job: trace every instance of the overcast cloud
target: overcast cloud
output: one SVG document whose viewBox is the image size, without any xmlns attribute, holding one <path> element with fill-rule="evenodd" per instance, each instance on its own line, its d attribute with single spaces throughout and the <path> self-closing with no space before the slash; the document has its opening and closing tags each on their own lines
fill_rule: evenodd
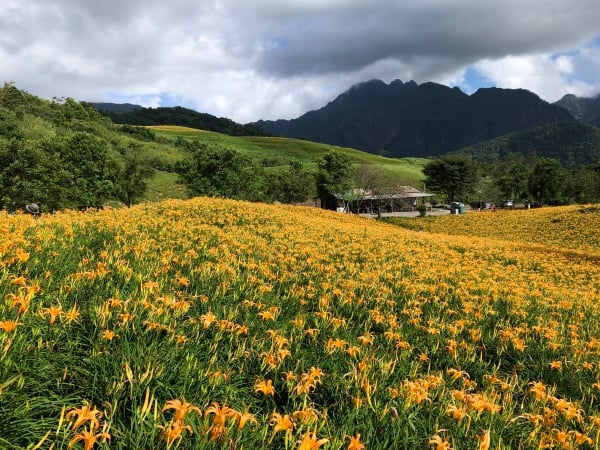
<svg viewBox="0 0 600 450">
<path fill-rule="evenodd" d="M 153 107 L 179 105 L 242 122 L 296 117 L 309 110 L 319 108 L 356 83 L 370 79 L 436 82 L 459 87 L 469 93 L 482 86 L 529 89 L 548 101 L 555 101 L 567 93 L 592 97 L 600 92 L 600 8 L 595 0 L 200 0 L 0 0 L 0 82 L 14 81 L 17 87 L 44 98 L 67 97 L 88 101 L 130 102 Z"/>
</svg>

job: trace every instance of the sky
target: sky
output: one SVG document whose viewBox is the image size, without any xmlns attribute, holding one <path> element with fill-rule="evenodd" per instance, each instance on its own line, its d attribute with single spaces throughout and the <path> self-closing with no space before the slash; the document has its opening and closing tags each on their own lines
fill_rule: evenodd
<svg viewBox="0 0 600 450">
<path fill-rule="evenodd" d="M 321 108 L 356 83 L 372 79 L 430 82 L 459 87 L 469 94 L 481 87 L 524 88 L 552 103 L 568 93 L 590 98 L 600 93 L 600 8 L 597 0 L 79 0 L 0 0 L 0 83 L 14 82 L 15 86 L 41 98 L 70 97 L 78 101 L 133 103 L 148 107 L 181 106 L 241 122 L 295 118 L 308 111 Z"/>
</svg>

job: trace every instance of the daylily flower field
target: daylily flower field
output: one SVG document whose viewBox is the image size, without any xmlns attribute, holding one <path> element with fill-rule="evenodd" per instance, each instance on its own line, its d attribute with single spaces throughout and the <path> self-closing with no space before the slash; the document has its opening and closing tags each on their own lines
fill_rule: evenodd
<svg viewBox="0 0 600 450">
<path fill-rule="evenodd" d="M 546 208 L 534 211 L 469 214 L 422 220 L 423 233 L 359 217 L 313 209 L 201 198 L 139 205 L 130 209 L 61 213 L 51 216 L 0 215 L 0 449 L 391 449 L 600 448 L 600 213 L 597 207 Z"/>
</svg>

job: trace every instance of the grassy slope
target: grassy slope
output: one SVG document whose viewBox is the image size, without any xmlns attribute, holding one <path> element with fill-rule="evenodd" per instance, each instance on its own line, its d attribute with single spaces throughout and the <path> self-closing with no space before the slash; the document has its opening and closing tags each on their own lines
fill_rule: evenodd
<svg viewBox="0 0 600 450">
<path fill-rule="evenodd" d="M 149 127 L 160 136 L 171 138 L 197 139 L 202 142 L 216 144 L 235 149 L 257 159 L 269 159 L 274 160 L 275 164 L 286 164 L 293 159 L 300 160 L 309 167 L 316 167 L 316 161 L 329 151 L 335 149 L 348 155 L 358 164 L 373 164 L 379 166 L 385 173 L 403 180 L 410 184 L 418 186 L 423 178 L 422 168 L 429 160 L 422 158 L 412 158 L 394 159 L 362 152 L 354 149 L 338 147 L 327 144 L 322 144 L 304 140 L 273 137 L 237 137 L 211 132 L 176 126 L 153 126 Z"/>
</svg>

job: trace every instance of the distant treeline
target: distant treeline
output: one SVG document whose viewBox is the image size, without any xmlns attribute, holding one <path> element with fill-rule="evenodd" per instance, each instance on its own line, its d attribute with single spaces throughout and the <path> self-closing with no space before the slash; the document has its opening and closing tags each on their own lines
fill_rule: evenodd
<svg viewBox="0 0 600 450">
<path fill-rule="evenodd" d="M 133 110 L 124 111 L 106 110 L 102 109 L 98 106 L 100 113 L 110 118 L 114 123 L 141 126 L 164 125 L 175 125 L 221 133 L 233 136 L 271 136 L 272 134 L 263 130 L 260 126 L 253 124 L 249 124 L 243 125 L 226 118 L 219 118 L 206 113 L 202 113 L 189 109 L 181 107 L 138 108 Z"/>
</svg>

